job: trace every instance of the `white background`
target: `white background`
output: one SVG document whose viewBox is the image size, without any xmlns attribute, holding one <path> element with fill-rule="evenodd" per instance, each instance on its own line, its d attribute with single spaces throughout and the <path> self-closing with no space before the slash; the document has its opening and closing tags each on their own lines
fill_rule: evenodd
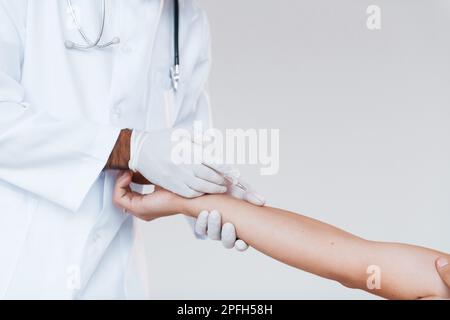
<svg viewBox="0 0 450 320">
<path fill-rule="evenodd" d="M 450 6 L 448 0 L 386 0 L 382 1 L 346 0 L 201 0 L 201 4 L 208 10 L 212 28 L 214 64 L 210 87 L 216 126 L 220 128 L 281 128 L 281 170 L 277 176 L 261 177 L 257 167 L 241 168 L 246 177 L 268 200 L 270 205 L 302 213 L 338 226 L 368 239 L 412 243 L 450 252 Z M 240 298 L 299 299 L 322 298 L 352 299 L 371 298 L 369 294 L 344 288 L 340 285 L 283 265 L 253 250 L 243 254 L 223 249 L 219 243 L 195 240 L 183 217 L 173 217 L 143 226 L 151 274 L 150 287 L 152 298 L 184 298 L 189 299 Z M 366 8 L 373 3 L 382 8 L 382 31 L 369 31 L 366 27 Z"/>
</svg>

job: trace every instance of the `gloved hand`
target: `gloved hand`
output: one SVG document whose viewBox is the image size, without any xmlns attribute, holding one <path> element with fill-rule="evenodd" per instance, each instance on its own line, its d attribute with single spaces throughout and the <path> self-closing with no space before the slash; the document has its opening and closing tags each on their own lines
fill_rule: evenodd
<svg viewBox="0 0 450 320">
<path fill-rule="evenodd" d="M 196 220 L 195 229 L 196 234 L 203 236 L 207 236 L 212 240 L 216 240 L 221 241 L 225 248 L 230 249 L 235 248 L 239 251 L 244 251 L 248 249 L 248 246 L 243 240 L 237 239 L 236 231 L 234 225 L 231 223 L 226 223 L 222 226 L 222 221 L 221 215 L 216 209 L 210 212 L 206 211 L 202 211 Z"/>
<path fill-rule="evenodd" d="M 173 144 L 171 140 L 172 130 L 168 129 L 155 132 L 146 132 L 134 130 L 131 137 L 130 155 L 129 168 L 135 172 L 139 172 L 148 180 L 152 183 L 186 198 L 192 198 L 200 196 L 204 194 L 216 194 L 225 193 L 227 190 L 225 179 L 217 172 L 209 167 L 202 164 L 177 164 L 172 157 L 172 150 Z M 194 144 L 191 149 L 194 150 Z"/>
<path fill-rule="evenodd" d="M 210 212 L 206 211 L 202 211 L 198 217 L 195 226 L 195 233 L 201 236 L 207 236 L 212 240 L 221 240 L 225 248 L 230 249 L 235 248 L 239 251 L 244 251 L 248 249 L 248 244 L 242 240 L 237 238 L 235 226 L 231 223 L 226 223 L 222 226 L 222 218 L 220 212 L 214 210 Z M 239 178 L 239 174 L 234 169 L 227 166 L 216 167 L 213 168 L 218 172 L 225 173 L 230 178 L 227 180 L 228 194 L 236 198 L 247 201 L 258 206 L 263 206 L 265 203 L 265 199 L 261 196 L 254 192 L 250 186 Z M 234 172 L 234 176 L 230 176 L 230 172 Z M 244 189 L 238 187 L 238 185 L 243 186 Z"/>
<path fill-rule="evenodd" d="M 235 171 L 230 166 L 222 166 L 199 164 L 178 164 L 173 161 L 172 156 L 171 129 L 155 132 L 146 132 L 134 130 L 131 139 L 130 157 L 129 168 L 134 171 L 140 173 L 152 183 L 177 194 L 188 198 L 192 198 L 207 194 L 227 193 L 236 198 L 244 200 L 259 206 L 263 206 L 266 200 L 252 191 L 251 187 L 241 180 L 238 175 L 227 181 L 222 173 L 228 174 Z M 220 213 L 214 210 L 211 214 L 205 211 L 197 218 L 195 229 L 197 234 L 204 236 L 208 235 L 212 240 L 221 240 L 226 248 L 235 248 L 240 251 L 244 251 L 249 247 L 243 240 L 237 240 L 234 224 L 228 223 L 222 226 Z M 244 186 L 244 190 L 236 185 Z M 192 144 L 192 149 L 196 148 Z"/>
</svg>

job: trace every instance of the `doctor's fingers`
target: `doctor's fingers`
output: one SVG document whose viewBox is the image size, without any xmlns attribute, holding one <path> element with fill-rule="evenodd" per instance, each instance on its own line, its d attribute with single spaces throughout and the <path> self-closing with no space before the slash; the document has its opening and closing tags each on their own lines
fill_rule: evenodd
<svg viewBox="0 0 450 320">
<path fill-rule="evenodd" d="M 246 193 L 245 191 L 245 195 L 244 199 L 248 202 L 254 205 L 259 206 L 264 206 L 266 202 L 265 198 L 253 191 L 247 191 Z"/>
<path fill-rule="evenodd" d="M 248 244 L 244 241 L 240 239 L 237 238 L 237 235 L 236 230 L 234 224 L 230 223 L 226 223 L 222 226 L 221 239 L 223 246 L 228 249 L 236 248 L 236 250 L 241 252 L 245 251 L 249 248 Z"/>
<path fill-rule="evenodd" d="M 249 247 L 247 243 L 242 240 L 238 239 L 236 231 L 234 224 L 228 222 L 221 226 L 222 221 L 221 214 L 217 211 L 213 211 L 209 217 L 208 226 L 208 235 L 210 239 L 215 240 L 221 240 L 224 247 L 228 249 L 236 248 L 236 250 L 241 252 L 246 251 Z"/>
<path fill-rule="evenodd" d="M 169 188 L 167 189 L 185 198 L 191 199 L 199 197 L 204 195 L 204 193 L 202 192 L 200 192 L 189 187 L 188 185 L 184 184 L 175 188 Z"/>
<path fill-rule="evenodd" d="M 208 237 L 212 240 L 221 240 L 222 221 L 221 214 L 216 210 L 212 210 L 214 211 L 211 211 L 208 217 L 207 232 Z"/>
<path fill-rule="evenodd" d="M 197 177 L 192 177 L 187 183 L 188 186 L 192 189 L 198 192 L 208 194 L 222 194 L 227 192 L 227 187 L 220 185 L 215 184 Z"/>
<path fill-rule="evenodd" d="M 229 190 L 230 195 L 238 199 L 244 200 L 248 202 L 257 206 L 264 206 L 266 201 L 264 197 L 255 192 L 254 190 L 248 183 L 241 179 L 238 179 L 238 184 L 244 186 L 245 190 L 235 185 L 230 185 Z"/>
<path fill-rule="evenodd" d="M 237 241 L 235 226 L 231 223 L 226 223 L 222 226 L 221 237 L 222 243 L 224 247 L 228 249 L 232 249 L 235 245 L 236 239 Z"/>
<path fill-rule="evenodd" d="M 194 230 L 197 235 L 202 236 L 206 236 L 207 234 L 207 228 L 209 213 L 209 212 L 205 210 L 201 212 L 200 212 L 199 216 L 198 216 L 196 221 Z"/>
<path fill-rule="evenodd" d="M 240 239 L 238 239 L 235 243 L 235 247 L 237 251 L 243 252 L 247 250 L 249 247 L 249 245 L 244 241 Z"/>
<path fill-rule="evenodd" d="M 225 248 L 229 249 L 236 248 L 237 251 L 246 251 L 249 247 L 247 243 L 242 240 L 237 239 L 236 229 L 232 223 L 226 223 L 221 227 L 222 218 L 220 212 L 216 211 L 214 213 L 212 216 L 211 222 L 209 222 L 210 213 L 204 209 L 199 215 L 196 221 L 195 227 L 195 231 L 197 235 L 202 236 L 206 236 L 208 235 L 210 239 L 215 240 L 221 240 Z"/>
<path fill-rule="evenodd" d="M 220 173 L 225 174 L 227 173 L 228 174 L 232 173 L 238 176 L 240 176 L 239 170 L 232 166 L 227 164 L 220 164 L 216 162 L 213 160 L 205 159 L 203 162 L 207 167 L 211 168 Z"/>
<path fill-rule="evenodd" d="M 195 227 L 195 231 L 197 235 L 202 236 L 207 236 L 213 240 L 221 240 L 226 248 L 233 248 L 236 240 L 235 234 L 235 230 L 233 225 L 229 223 L 225 224 L 222 228 L 221 223 L 221 214 L 217 211 L 213 211 L 211 215 L 208 211 L 204 210 L 199 215 L 196 221 Z"/>
<path fill-rule="evenodd" d="M 221 226 L 221 215 L 218 211 L 214 210 L 210 213 L 204 209 L 199 215 L 196 222 L 195 227 L 195 231 L 197 235 L 204 236 L 208 236 L 212 240 L 221 240 L 226 248 L 233 248 L 236 240 L 235 230 L 234 226 L 230 223 L 226 223 L 225 225 Z"/>
<path fill-rule="evenodd" d="M 210 182 L 215 184 L 224 186 L 226 185 L 226 181 L 224 177 L 223 176 L 207 166 L 206 166 L 202 164 L 200 165 L 195 165 L 193 171 L 194 171 L 194 175 L 199 178 Z"/>
</svg>

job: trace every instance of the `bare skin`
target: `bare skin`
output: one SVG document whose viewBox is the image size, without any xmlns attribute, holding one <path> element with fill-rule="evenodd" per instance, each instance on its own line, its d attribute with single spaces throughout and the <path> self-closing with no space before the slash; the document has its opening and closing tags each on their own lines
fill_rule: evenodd
<svg viewBox="0 0 450 320">
<path fill-rule="evenodd" d="M 106 164 L 105 169 L 109 169 L 126 170 L 129 168 L 128 165 L 130 158 L 130 152 L 131 130 L 123 129 L 121 131 L 113 149 Z"/>
<path fill-rule="evenodd" d="M 235 225 L 238 236 L 257 250 L 284 263 L 325 278 L 337 281 L 350 288 L 360 289 L 385 298 L 394 299 L 418 299 L 428 297 L 450 298 L 450 290 L 441 279 L 435 268 L 435 261 L 441 257 L 449 259 L 448 255 L 434 250 L 405 244 L 375 242 L 362 239 L 332 226 L 313 219 L 280 209 L 265 207 L 257 207 L 225 195 L 209 195 L 194 199 L 186 199 L 164 190 L 158 189 L 152 194 L 144 196 L 133 192 L 129 187 L 132 177 L 132 173 L 126 172 L 118 178 L 115 190 L 114 201 L 117 206 L 126 210 L 141 219 L 148 221 L 163 217 L 181 213 L 195 218 L 203 210 L 217 209 L 222 215 L 224 222 L 230 222 Z M 369 266 L 376 266 L 381 272 L 381 288 L 375 289 L 368 288 L 367 281 L 369 277 L 367 271 Z"/>
<path fill-rule="evenodd" d="M 122 129 L 113 149 L 105 166 L 105 170 L 128 170 L 129 168 L 128 164 L 130 159 L 130 147 L 131 137 L 132 131 L 128 129 Z M 139 184 L 145 185 L 151 183 L 143 176 L 137 172 L 133 174 L 133 182 Z"/>
<path fill-rule="evenodd" d="M 436 260 L 436 268 L 442 280 L 444 281 L 448 288 L 450 288 L 450 259 L 447 257 L 441 257 Z M 424 298 L 424 300 L 441 300 L 446 298 L 439 296 L 432 296 Z"/>
</svg>

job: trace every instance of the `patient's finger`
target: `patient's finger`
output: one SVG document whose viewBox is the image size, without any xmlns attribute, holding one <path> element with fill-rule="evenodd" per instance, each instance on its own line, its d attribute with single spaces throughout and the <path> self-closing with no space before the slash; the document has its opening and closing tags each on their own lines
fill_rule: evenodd
<svg viewBox="0 0 450 320">
<path fill-rule="evenodd" d="M 436 260 L 435 265 L 436 263 L 436 268 L 440 276 L 445 283 L 450 289 L 450 268 L 449 259 L 447 258 L 441 257 Z M 425 297 L 419 300 L 446 300 L 442 297 L 436 296 L 431 296 L 429 297 Z"/>
<path fill-rule="evenodd" d="M 436 267 L 438 271 L 439 274 L 448 287 L 450 287 L 450 266 L 449 259 L 442 257 L 440 257 L 440 258 L 436 260 Z"/>
<path fill-rule="evenodd" d="M 435 296 L 430 296 L 432 297 L 427 297 L 419 299 L 420 300 L 447 300 L 441 297 Z"/>
</svg>

